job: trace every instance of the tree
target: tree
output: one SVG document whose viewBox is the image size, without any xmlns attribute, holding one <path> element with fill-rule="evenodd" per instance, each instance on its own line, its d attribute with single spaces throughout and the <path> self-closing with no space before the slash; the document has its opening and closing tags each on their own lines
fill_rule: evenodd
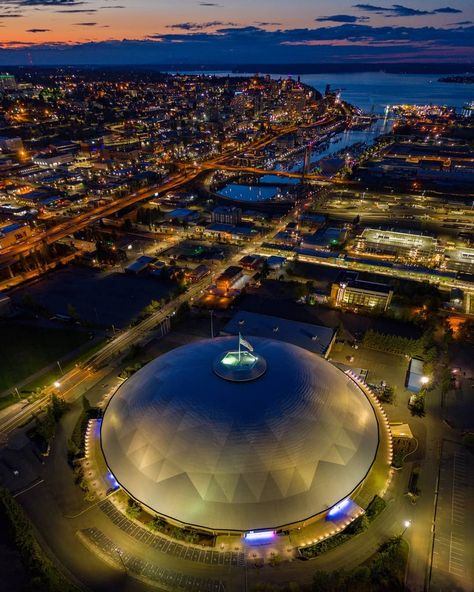
<svg viewBox="0 0 474 592">
<path fill-rule="evenodd" d="M 79 316 L 77 310 L 74 305 L 73 306 L 70 302 L 67 306 L 67 313 L 69 317 L 74 320 L 78 320 L 79 318 Z"/>
<path fill-rule="evenodd" d="M 465 447 L 471 452 L 474 452 L 474 433 L 468 433 L 463 436 L 462 442 Z"/>
<path fill-rule="evenodd" d="M 346 585 L 350 592 L 367 592 L 371 587 L 371 569 L 367 566 L 359 566 L 351 571 L 346 580 Z"/>
<path fill-rule="evenodd" d="M 293 286 L 293 292 L 294 298 L 298 300 L 304 298 L 307 294 L 307 287 L 306 285 L 299 282 L 295 282 Z"/>
<path fill-rule="evenodd" d="M 262 265 L 260 270 L 260 274 L 262 281 L 265 280 L 268 276 L 270 272 L 270 267 L 269 267 L 267 259 L 265 259 Z"/>
<path fill-rule="evenodd" d="M 418 393 L 412 397 L 410 399 L 409 405 L 412 416 L 424 417 L 425 413 L 425 395 L 423 390 Z"/>
<path fill-rule="evenodd" d="M 167 524 L 165 520 L 159 517 L 154 517 L 152 521 L 150 523 L 150 527 L 154 530 L 158 531 L 162 531 L 166 528 L 166 524 Z"/>
<path fill-rule="evenodd" d="M 50 406 L 53 418 L 56 424 L 67 409 L 68 405 L 62 398 L 57 396 L 58 395 L 53 394 L 51 400 Z"/>
<path fill-rule="evenodd" d="M 393 404 L 396 394 L 395 387 L 387 385 L 384 388 L 380 395 L 378 396 L 379 400 L 388 404 Z"/>
<path fill-rule="evenodd" d="M 459 340 L 470 344 L 474 344 L 474 320 L 468 318 L 461 326 L 459 330 L 458 337 L 459 335 Z"/>
<path fill-rule="evenodd" d="M 135 502 L 131 499 L 129 499 L 126 511 L 127 516 L 128 516 L 133 519 L 137 519 L 140 515 L 141 511 L 141 508 L 139 504 Z"/>
<path fill-rule="evenodd" d="M 333 590 L 332 583 L 332 574 L 328 572 L 320 570 L 318 570 L 313 574 L 312 590 L 315 592 L 329 592 Z"/>
</svg>

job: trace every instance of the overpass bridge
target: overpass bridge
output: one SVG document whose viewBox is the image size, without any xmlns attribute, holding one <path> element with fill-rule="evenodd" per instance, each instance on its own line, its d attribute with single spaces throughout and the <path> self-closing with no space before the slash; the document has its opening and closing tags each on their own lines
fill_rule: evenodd
<svg viewBox="0 0 474 592">
<path fill-rule="evenodd" d="M 310 173 L 306 174 L 303 172 L 293 172 L 281 170 L 268 170 L 255 167 L 248 167 L 236 165 L 231 165 L 219 164 L 219 165 L 207 167 L 203 167 L 203 169 L 212 170 L 222 170 L 236 172 L 249 173 L 259 175 L 271 175 L 317 182 L 324 185 L 333 184 L 351 184 L 346 180 L 326 177 L 322 175 Z"/>
</svg>

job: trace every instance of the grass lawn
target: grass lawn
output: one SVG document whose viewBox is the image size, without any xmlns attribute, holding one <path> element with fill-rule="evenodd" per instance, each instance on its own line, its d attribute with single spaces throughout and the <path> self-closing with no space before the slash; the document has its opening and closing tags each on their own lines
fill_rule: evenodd
<svg viewBox="0 0 474 592">
<path fill-rule="evenodd" d="M 54 328 L 10 322 L 0 323 L 0 392 L 9 388 L 76 349 L 83 344 L 88 341 L 88 334 L 73 327 Z"/>
</svg>

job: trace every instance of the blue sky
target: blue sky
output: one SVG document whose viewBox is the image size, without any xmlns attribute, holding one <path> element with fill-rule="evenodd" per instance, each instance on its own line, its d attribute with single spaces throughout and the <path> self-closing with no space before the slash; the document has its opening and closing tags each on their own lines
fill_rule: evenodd
<svg viewBox="0 0 474 592">
<path fill-rule="evenodd" d="M 0 0 L 0 64 L 53 63 L 293 63 L 358 62 L 474 62 L 474 0 L 414 0 L 395 4 L 391 1 L 358 2 L 354 0 L 73 0 Z"/>
</svg>

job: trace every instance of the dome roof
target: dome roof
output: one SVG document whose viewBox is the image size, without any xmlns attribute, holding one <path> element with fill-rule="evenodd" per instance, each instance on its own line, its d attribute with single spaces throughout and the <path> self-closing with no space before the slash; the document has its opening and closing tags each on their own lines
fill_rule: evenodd
<svg viewBox="0 0 474 592">
<path fill-rule="evenodd" d="M 124 383 L 112 398 L 105 413 L 101 429 L 102 447 L 108 466 L 120 484 L 134 497 L 160 514 L 187 524 L 218 530 L 246 530 L 277 527 L 301 521 L 327 510 L 352 492 L 365 478 L 374 460 L 378 445 L 378 423 L 371 404 L 361 389 L 342 372 L 325 360 L 299 347 L 278 341 L 253 338 L 254 353 L 264 371 L 240 379 L 222 375 L 222 365 L 227 363 L 226 352 L 237 349 L 237 338 L 220 338 L 197 342 L 176 349 L 155 359 Z M 245 372 L 255 372 L 247 358 Z"/>
</svg>

